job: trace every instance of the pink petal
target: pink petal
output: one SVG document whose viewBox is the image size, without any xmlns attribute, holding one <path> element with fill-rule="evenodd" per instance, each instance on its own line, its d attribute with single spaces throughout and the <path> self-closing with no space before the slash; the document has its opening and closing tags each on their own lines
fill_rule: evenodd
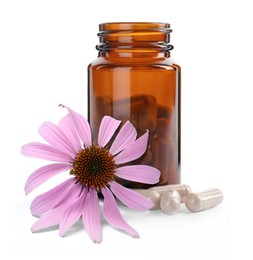
<svg viewBox="0 0 253 260">
<path fill-rule="evenodd" d="M 63 171 L 72 169 L 73 167 L 72 165 L 68 164 L 51 164 L 42 167 L 38 169 L 30 175 L 27 181 L 25 186 L 25 190 L 26 194 L 30 193 L 30 192 L 43 183 L 50 178 L 59 173 Z"/>
<path fill-rule="evenodd" d="M 73 145 L 74 146 L 76 151 L 80 150 L 82 149 L 80 140 L 78 134 L 77 134 L 70 116 L 69 114 L 60 120 L 60 121 L 58 125 L 60 129 L 64 132 L 69 140 Z"/>
<path fill-rule="evenodd" d="M 128 121 L 122 126 L 122 127 L 116 137 L 110 149 L 110 153 L 113 155 L 114 155 L 125 149 L 129 146 L 135 141 L 137 136 L 137 132 L 133 125 Z"/>
<path fill-rule="evenodd" d="M 53 209 L 46 213 L 35 222 L 31 229 L 32 232 L 34 232 L 51 227 L 56 225 L 59 224 L 61 213 L 62 215 L 62 211 L 60 207 Z"/>
<path fill-rule="evenodd" d="M 102 147 L 103 147 L 108 143 L 119 126 L 121 122 L 121 121 L 115 119 L 109 116 L 104 116 L 101 122 L 99 130 L 98 139 L 98 145 Z"/>
<path fill-rule="evenodd" d="M 54 161 L 62 162 L 66 163 L 72 161 L 73 159 L 71 156 L 65 153 L 58 150 L 59 149 L 54 148 L 49 145 L 35 142 L 31 143 L 29 143 L 23 146 L 21 152 L 23 155 L 37 158 Z"/>
<path fill-rule="evenodd" d="M 110 182 L 110 188 L 111 190 L 121 202 L 127 206 L 132 209 L 139 210 L 146 210 L 152 208 L 154 205 L 152 201 L 144 196 L 134 191 L 124 187 L 121 185 L 113 181 L 114 182 Z"/>
<path fill-rule="evenodd" d="M 136 230 L 135 230 L 125 222 L 125 221 L 121 215 L 117 206 L 117 204 L 113 195 L 110 190 L 106 187 L 101 189 L 102 193 L 104 197 L 104 201 L 103 212 L 105 218 L 109 224 L 116 228 L 123 230 L 127 232 L 134 237 L 139 237 L 139 235 Z"/>
<path fill-rule="evenodd" d="M 95 242 L 100 243 L 102 238 L 102 234 L 100 216 L 99 204 L 97 192 L 94 188 L 90 188 L 88 193 L 84 204 L 82 217 L 85 228 L 91 239 Z"/>
<path fill-rule="evenodd" d="M 37 220 L 37 221 L 32 227 L 32 232 L 35 232 L 39 230 L 43 229 L 59 224 L 61 219 L 62 215 L 66 208 L 73 204 L 79 196 L 81 192 L 82 186 L 80 185 L 76 185 L 75 189 L 72 192 L 67 199 L 55 208 L 47 212 L 41 217 Z"/>
<path fill-rule="evenodd" d="M 76 150 L 75 148 L 69 140 L 61 129 L 57 126 L 50 122 L 44 122 L 39 129 L 39 132 L 42 137 L 53 147 L 68 154 L 72 157 L 74 157 L 76 154 Z"/>
<path fill-rule="evenodd" d="M 63 237 L 66 231 L 73 225 L 78 221 L 81 216 L 86 196 L 88 191 L 87 188 L 85 188 L 82 193 L 80 197 L 79 197 L 68 207 L 64 211 L 60 220 L 59 235 Z"/>
<path fill-rule="evenodd" d="M 148 130 L 146 133 L 139 138 L 124 150 L 122 152 L 115 156 L 115 160 L 116 164 L 121 164 L 132 161 L 138 158 L 143 155 L 147 148 L 148 138 Z"/>
<path fill-rule="evenodd" d="M 92 142 L 91 135 L 91 131 L 90 126 L 86 119 L 83 116 L 76 112 L 65 106 L 61 105 L 62 106 L 66 108 L 67 108 L 68 111 L 73 124 L 81 140 L 86 147 L 87 147 L 91 146 Z"/>
<path fill-rule="evenodd" d="M 153 167 L 145 165 L 129 165 L 131 166 L 127 166 L 121 167 L 116 169 L 116 175 L 121 178 L 124 179 L 137 182 L 150 184 L 154 184 L 158 182 L 160 177 L 160 171 Z"/>
<path fill-rule="evenodd" d="M 43 194 L 40 195 L 35 198 L 32 203 L 30 208 L 33 215 L 40 215 L 53 208 L 60 204 L 65 198 L 68 198 L 70 193 L 77 184 L 75 184 L 76 180 L 75 178 L 70 178 L 59 185 Z"/>
</svg>

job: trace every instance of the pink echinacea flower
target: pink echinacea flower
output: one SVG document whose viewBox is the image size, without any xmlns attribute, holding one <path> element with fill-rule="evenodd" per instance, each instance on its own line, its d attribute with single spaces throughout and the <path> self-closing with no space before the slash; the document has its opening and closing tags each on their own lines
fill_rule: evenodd
<svg viewBox="0 0 253 260">
<path fill-rule="evenodd" d="M 70 177 L 64 182 L 34 199 L 31 205 L 31 213 L 40 217 L 32 227 L 32 233 L 52 226 L 59 225 L 59 235 L 64 236 L 65 232 L 81 218 L 85 229 L 93 241 L 98 243 L 101 242 L 102 234 L 98 193 L 102 193 L 104 199 L 103 204 L 103 215 L 107 222 L 114 227 L 125 231 L 134 237 L 139 237 L 138 233 L 130 226 L 125 221 L 121 215 L 116 203 L 115 196 L 124 204 L 131 209 L 140 210 L 146 210 L 151 208 L 153 204 L 150 200 L 116 182 L 116 177 L 131 181 L 150 184 L 154 184 L 159 181 L 160 173 L 157 169 L 146 165 L 136 165 L 120 166 L 141 157 L 146 150 L 148 139 L 148 131 L 137 139 L 137 133 L 132 124 L 128 121 L 121 127 L 110 148 L 108 144 L 114 135 L 116 130 L 120 127 L 121 121 L 115 119 L 109 116 L 105 116 L 101 122 L 98 135 L 98 145 L 92 144 L 92 136 L 90 127 L 85 118 L 78 113 L 68 108 L 68 114 L 56 125 L 50 122 L 44 122 L 38 131 L 48 144 L 35 142 L 26 144 L 22 148 L 22 154 L 28 156 L 56 162 L 42 167 L 33 172 L 28 179 L 25 186 L 26 195 L 50 178 L 59 173 L 65 171 L 69 171 Z"/>
</svg>

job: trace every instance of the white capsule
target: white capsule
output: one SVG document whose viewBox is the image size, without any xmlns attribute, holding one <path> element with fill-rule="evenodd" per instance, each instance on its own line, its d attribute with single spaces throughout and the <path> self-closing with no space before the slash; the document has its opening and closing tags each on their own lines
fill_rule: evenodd
<svg viewBox="0 0 253 260">
<path fill-rule="evenodd" d="M 149 190 L 153 190 L 158 192 L 162 194 L 162 193 L 171 191 L 175 190 L 180 194 L 181 198 L 181 202 L 184 202 L 187 196 L 191 193 L 191 189 L 188 185 L 184 184 L 173 184 L 173 185 L 155 186 L 148 189 Z"/>
<path fill-rule="evenodd" d="M 212 188 L 214 189 L 210 189 L 203 191 L 201 191 L 196 193 L 192 193 L 187 196 L 185 203 L 186 206 L 189 211 L 196 212 L 204 210 L 215 206 L 221 203 L 223 199 L 223 195 L 221 191 L 218 189 Z"/>
<path fill-rule="evenodd" d="M 173 214 L 175 213 L 179 210 L 181 202 L 181 197 L 179 193 L 175 190 L 173 191 L 163 192 L 161 198 L 160 206 L 162 211 L 167 214 Z"/>
</svg>

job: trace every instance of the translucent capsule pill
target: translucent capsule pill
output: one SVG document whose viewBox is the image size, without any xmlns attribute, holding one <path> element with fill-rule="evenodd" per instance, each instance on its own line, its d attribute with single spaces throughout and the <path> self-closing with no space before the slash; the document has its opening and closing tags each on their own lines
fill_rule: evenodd
<svg viewBox="0 0 253 260">
<path fill-rule="evenodd" d="M 149 189 L 149 190 L 153 190 L 158 192 L 162 194 L 163 193 L 175 190 L 180 194 L 181 198 L 181 202 L 184 202 L 187 196 L 191 193 L 191 189 L 188 185 L 184 184 L 176 184 L 172 185 L 169 185 L 157 186 L 150 188 Z"/>
<path fill-rule="evenodd" d="M 185 204 L 188 210 L 194 212 L 196 212 L 204 210 L 215 206 L 221 203 L 223 199 L 223 193 L 218 189 L 212 188 L 214 189 L 210 189 L 203 191 L 195 193 L 192 193 L 188 195 L 185 201 Z"/>
<path fill-rule="evenodd" d="M 179 193 L 175 190 L 174 191 L 170 191 L 162 194 L 161 199 L 160 206 L 162 211 L 167 214 L 173 214 L 177 212 L 179 210 L 181 202 L 181 198 Z"/>
</svg>

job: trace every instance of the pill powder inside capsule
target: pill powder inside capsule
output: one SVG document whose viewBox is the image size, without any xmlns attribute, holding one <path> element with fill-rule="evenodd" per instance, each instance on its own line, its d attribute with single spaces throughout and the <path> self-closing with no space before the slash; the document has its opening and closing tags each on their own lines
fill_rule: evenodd
<svg viewBox="0 0 253 260">
<path fill-rule="evenodd" d="M 179 193 L 176 190 L 172 191 L 166 192 L 162 194 L 161 199 L 160 206 L 162 211 L 167 214 L 174 214 L 179 210 L 181 202 L 181 198 Z"/>
<path fill-rule="evenodd" d="M 175 190 L 180 194 L 181 198 L 181 202 L 184 202 L 187 196 L 191 193 L 191 189 L 188 185 L 184 184 L 178 184 L 174 185 L 169 185 L 157 186 L 150 188 L 149 189 L 149 190 L 153 190 L 158 192 L 162 194 L 163 193 Z"/>
<path fill-rule="evenodd" d="M 193 211 L 191 212 L 196 212 L 204 210 L 218 205 L 222 202 L 223 198 L 223 194 L 219 189 L 213 188 L 214 189 L 210 189 L 194 193 L 189 194 L 186 199 L 185 204 L 188 210 Z"/>
</svg>

